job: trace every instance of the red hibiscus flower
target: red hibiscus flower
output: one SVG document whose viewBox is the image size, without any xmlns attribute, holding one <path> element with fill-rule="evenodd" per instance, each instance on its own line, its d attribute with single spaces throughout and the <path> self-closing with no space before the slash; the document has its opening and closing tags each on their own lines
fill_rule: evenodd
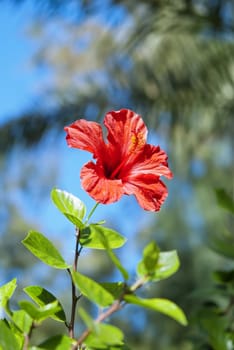
<svg viewBox="0 0 234 350">
<path fill-rule="evenodd" d="M 174 176 L 168 167 L 167 158 L 167 154 L 157 146 L 151 145 L 146 143 L 147 133 L 147 129 L 140 115 L 139 115 L 128 109 L 120 109 L 122 110 L 108 112 L 104 119 L 104 124 L 107 129 L 107 142 L 104 141 L 101 125 L 95 122 L 85 120 L 81 119 L 64 128 L 67 133 L 66 139 L 69 146 L 91 152 L 96 162 L 89 162 L 82 167 L 81 174 L 81 179 L 84 190 L 88 192 L 91 197 L 100 203 L 108 204 L 119 200 L 123 194 L 129 195 L 134 194 L 139 204 L 143 209 L 151 211 L 158 211 L 167 196 L 168 192 L 164 183 L 160 180 L 160 176 L 164 176 L 170 179 Z"/>
</svg>

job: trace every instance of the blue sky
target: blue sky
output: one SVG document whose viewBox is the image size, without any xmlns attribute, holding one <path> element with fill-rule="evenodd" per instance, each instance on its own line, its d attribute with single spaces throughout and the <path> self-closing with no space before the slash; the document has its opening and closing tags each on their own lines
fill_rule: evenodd
<svg viewBox="0 0 234 350">
<path fill-rule="evenodd" d="M 1 50 L 0 61 L 0 98 L 1 102 L 0 111 L 0 124 L 7 118 L 18 114 L 19 111 L 25 109 L 30 106 L 34 97 L 34 88 L 35 82 L 39 77 L 37 71 L 29 68 L 29 60 L 34 50 L 33 42 L 29 40 L 25 34 L 25 31 L 29 22 L 32 11 L 28 2 L 21 6 L 14 6 L 4 2 L 0 5 L 0 46 Z"/>
<path fill-rule="evenodd" d="M 26 35 L 26 31 L 31 20 L 35 12 L 36 2 L 32 2 L 28 0 L 17 6 L 7 2 L 1 2 L 0 7 L 0 94 L 0 99 L 1 103 L 0 112 L 0 123 L 4 122 L 5 119 L 17 115 L 20 110 L 27 109 L 32 105 L 36 95 L 36 82 L 42 78 L 42 70 L 37 70 L 32 68 L 29 63 L 33 53 L 36 49 L 36 44 Z M 115 16 L 111 19 L 117 21 L 124 16 L 124 11 L 120 6 L 119 11 L 114 10 Z M 74 15 L 74 9 L 67 6 L 66 11 L 67 15 L 71 17 Z"/>
</svg>

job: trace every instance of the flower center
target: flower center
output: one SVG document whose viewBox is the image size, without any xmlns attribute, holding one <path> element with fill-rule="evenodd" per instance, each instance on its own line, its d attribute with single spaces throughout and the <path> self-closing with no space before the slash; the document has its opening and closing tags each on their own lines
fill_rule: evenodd
<svg viewBox="0 0 234 350">
<path fill-rule="evenodd" d="M 120 170 L 128 165 L 132 159 L 131 155 L 133 154 L 136 155 L 142 148 L 145 144 L 145 139 L 143 134 L 141 133 L 132 133 L 132 135 L 130 139 L 130 144 L 127 151 L 123 157 L 122 161 L 120 163 L 113 171 L 110 176 L 110 179 L 114 179 L 118 178 L 118 174 L 120 173 Z"/>
</svg>

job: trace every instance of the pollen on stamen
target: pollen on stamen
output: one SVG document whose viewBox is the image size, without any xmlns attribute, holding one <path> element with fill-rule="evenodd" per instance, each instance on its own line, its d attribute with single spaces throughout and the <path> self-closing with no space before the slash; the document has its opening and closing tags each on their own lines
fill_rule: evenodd
<svg viewBox="0 0 234 350">
<path fill-rule="evenodd" d="M 143 147 L 141 146 L 144 146 L 145 142 L 144 135 L 141 133 L 137 133 L 139 134 L 134 133 L 131 137 L 131 141 L 130 150 L 128 151 L 133 152 Z"/>
</svg>

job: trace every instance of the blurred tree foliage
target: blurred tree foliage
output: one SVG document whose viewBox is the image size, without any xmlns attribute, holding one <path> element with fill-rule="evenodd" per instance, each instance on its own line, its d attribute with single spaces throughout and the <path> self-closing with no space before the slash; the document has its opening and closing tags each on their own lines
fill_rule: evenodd
<svg viewBox="0 0 234 350">
<path fill-rule="evenodd" d="M 167 295 L 185 308 L 190 317 L 194 312 L 194 301 L 192 292 L 209 288 L 211 281 L 211 271 L 227 262 L 207 248 L 207 237 L 216 237 L 223 229 L 224 222 L 233 223 L 233 218 L 226 218 L 217 206 L 213 188 L 224 186 L 230 194 L 233 190 L 234 160 L 233 152 L 234 142 L 234 5 L 231 0 L 191 0 L 163 1 L 157 0 L 137 1 L 131 0 L 93 1 L 35 0 L 35 16 L 31 21 L 28 35 L 37 42 L 39 48 L 32 61 L 36 69 L 46 70 L 46 79 L 42 81 L 36 109 L 31 108 L 0 125 L 0 149 L 2 158 L 6 160 L 14 147 L 29 149 L 45 139 L 45 135 L 53 135 L 51 139 L 55 142 L 55 129 L 59 134 L 65 125 L 80 117 L 100 120 L 106 111 L 126 107 L 131 108 L 141 114 L 162 145 L 166 145 L 169 153 L 171 166 L 175 174 L 174 184 L 170 184 L 169 200 L 154 222 L 138 234 L 140 247 L 150 239 L 155 238 L 163 249 L 177 248 L 181 259 L 181 271 L 169 282 L 165 281 L 163 290 L 149 290 L 150 295 Z M 192 324 L 186 331 L 163 317 L 155 318 L 154 314 L 147 315 L 147 321 L 141 313 L 136 321 L 136 310 L 128 311 L 128 316 L 116 319 L 132 335 L 133 349 L 155 349 L 170 350 L 179 349 L 183 350 L 198 349 Z M 11 0 L 18 6 L 24 0 Z"/>
</svg>

